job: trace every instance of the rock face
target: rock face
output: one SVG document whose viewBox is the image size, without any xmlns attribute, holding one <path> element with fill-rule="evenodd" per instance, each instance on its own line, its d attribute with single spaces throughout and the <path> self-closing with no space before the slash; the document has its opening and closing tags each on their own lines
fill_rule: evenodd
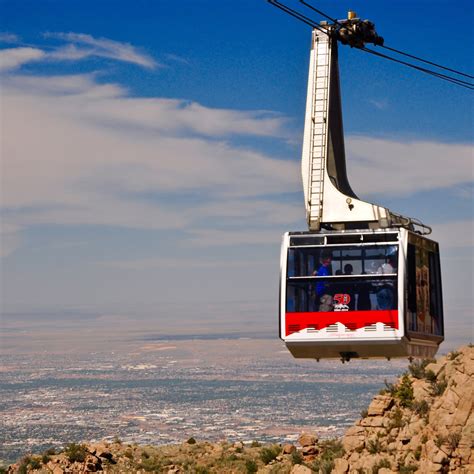
<svg viewBox="0 0 474 474">
<path fill-rule="evenodd" d="M 474 391 L 474 347 L 464 347 L 432 363 L 416 362 L 410 365 L 408 374 L 404 375 L 396 385 L 390 386 L 382 394 L 375 396 L 367 411 L 367 416 L 359 421 L 347 431 L 342 441 L 346 454 L 341 458 L 347 461 L 347 465 L 337 464 L 336 472 L 381 472 L 417 472 L 422 473 L 439 472 L 466 473 L 474 472 L 474 417 L 473 413 Z"/>
<path fill-rule="evenodd" d="M 337 474 L 376 473 L 380 474 L 416 472 L 420 474 L 437 472 L 463 474 L 474 473 L 474 347 L 464 347 L 436 361 L 414 362 L 396 384 L 390 385 L 372 400 L 365 416 L 348 429 L 342 440 L 321 440 L 313 433 L 303 433 L 298 440 L 299 447 L 291 444 L 261 446 L 259 442 L 214 443 L 200 442 L 193 439 L 178 445 L 156 447 L 114 443 L 76 444 L 70 445 L 60 453 L 46 452 L 41 456 L 28 456 L 7 469 L 8 474 L 30 472 L 61 474 L 95 472 L 120 473 L 136 473 L 155 472 L 172 474 L 189 473 L 279 473 L 286 474 L 333 473 Z"/>
</svg>

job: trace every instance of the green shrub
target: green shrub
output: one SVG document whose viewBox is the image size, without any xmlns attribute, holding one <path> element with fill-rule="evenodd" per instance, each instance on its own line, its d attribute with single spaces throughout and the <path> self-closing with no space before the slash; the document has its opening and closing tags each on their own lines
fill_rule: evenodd
<svg viewBox="0 0 474 474">
<path fill-rule="evenodd" d="M 53 447 L 49 448 L 45 451 L 45 454 L 50 455 L 55 455 L 56 453 L 56 449 Z"/>
<path fill-rule="evenodd" d="M 196 442 L 195 438 L 191 437 L 187 440 L 188 445 L 189 444 L 196 444 Z"/>
<path fill-rule="evenodd" d="M 414 465 L 401 465 L 403 466 L 399 466 L 399 474 L 411 474 L 417 471 L 418 469 L 418 467 Z"/>
<path fill-rule="evenodd" d="M 124 453 L 124 456 L 129 459 L 133 459 L 134 456 L 133 453 L 132 449 L 126 449 Z"/>
<path fill-rule="evenodd" d="M 420 460 L 422 451 L 422 447 L 420 446 L 418 446 L 414 453 L 414 456 L 417 461 L 419 461 Z"/>
<path fill-rule="evenodd" d="M 344 454 L 344 449 L 341 442 L 336 439 L 330 439 L 321 442 L 320 445 L 321 453 L 318 459 L 315 460 L 313 464 L 313 469 L 317 472 L 325 474 L 330 474 L 334 467 L 334 460 L 343 456 Z"/>
<path fill-rule="evenodd" d="M 253 448 L 262 446 L 261 445 L 261 443 L 255 440 L 253 441 L 252 442 L 250 446 Z"/>
<path fill-rule="evenodd" d="M 312 466 L 313 470 L 321 474 L 331 474 L 335 464 L 333 460 L 316 459 L 313 463 Z"/>
<path fill-rule="evenodd" d="M 402 410 L 398 407 L 396 407 L 391 416 L 391 420 L 388 428 L 391 429 L 404 427 L 405 423 L 403 419 L 403 414 Z"/>
<path fill-rule="evenodd" d="M 379 393 L 382 394 L 389 394 L 392 396 L 394 396 L 396 391 L 396 385 L 392 383 L 390 383 L 386 380 L 384 380 L 384 383 L 386 388 L 381 390 Z"/>
<path fill-rule="evenodd" d="M 436 381 L 436 374 L 431 370 L 427 370 L 425 373 L 425 377 L 427 381 L 432 382 Z"/>
<path fill-rule="evenodd" d="M 210 474 L 210 471 L 204 466 L 195 466 L 194 470 L 192 471 L 196 474 Z"/>
<path fill-rule="evenodd" d="M 447 437 L 441 435 L 437 435 L 435 439 L 434 438 L 435 445 L 440 449 L 443 444 L 447 444 Z"/>
<path fill-rule="evenodd" d="M 51 459 L 51 457 L 47 454 L 43 454 L 41 459 L 43 464 L 47 464 Z"/>
<path fill-rule="evenodd" d="M 420 401 L 414 401 L 412 405 L 413 410 L 418 416 L 422 417 L 426 417 L 429 411 L 429 405 L 427 401 L 426 400 L 422 400 Z"/>
<path fill-rule="evenodd" d="M 457 351 L 453 351 L 448 354 L 448 358 L 451 362 L 452 361 L 458 357 L 458 356 L 462 354 L 461 353 Z"/>
<path fill-rule="evenodd" d="M 261 460 L 266 464 L 267 464 L 273 460 L 280 454 L 281 450 L 280 446 L 276 445 L 272 445 L 274 446 L 266 447 L 262 448 L 260 455 Z"/>
<path fill-rule="evenodd" d="M 365 409 L 361 411 L 360 414 L 361 418 L 366 418 L 368 415 L 368 411 L 369 410 Z"/>
<path fill-rule="evenodd" d="M 440 379 L 442 380 L 438 380 L 431 383 L 430 391 L 432 396 L 440 396 L 443 394 L 447 387 L 447 382 L 445 378 Z"/>
<path fill-rule="evenodd" d="M 296 464 L 300 464 L 302 463 L 304 459 L 302 455 L 299 451 L 296 450 L 291 453 L 291 461 L 293 465 Z"/>
<path fill-rule="evenodd" d="M 245 461 L 245 466 L 247 473 L 248 474 L 252 474 L 257 472 L 258 470 L 258 466 L 256 462 L 253 460 L 249 459 Z"/>
<path fill-rule="evenodd" d="M 148 457 L 144 459 L 143 458 L 138 467 L 146 471 L 147 472 L 160 472 L 162 468 L 162 464 L 161 463 L 158 459 L 152 457 Z"/>
<path fill-rule="evenodd" d="M 340 440 L 336 439 L 328 439 L 320 443 L 321 454 L 319 458 L 327 460 L 334 460 L 343 456 L 345 451 Z"/>
<path fill-rule="evenodd" d="M 461 439 L 461 433 L 450 433 L 447 437 L 447 444 L 454 450 L 457 448 Z"/>
<path fill-rule="evenodd" d="M 39 459 L 35 457 L 36 458 L 31 458 L 31 459 L 29 463 L 29 467 L 32 469 L 40 469 L 41 467 L 41 463 Z"/>
<path fill-rule="evenodd" d="M 376 454 L 381 452 L 382 450 L 382 444 L 379 439 L 380 438 L 377 438 L 373 440 L 369 440 L 367 444 L 367 449 L 370 454 Z"/>
<path fill-rule="evenodd" d="M 415 378 L 419 379 L 423 379 L 427 378 L 427 374 L 426 367 L 431 363 L 435 362 L 435 360 L 433 359 L 423 359 L 421 360 L 416 360 L 411 363 L 408 367 L 409 373 Z"/>
<path fill-rule="evenodd" d="M 20 461 L 18 469 L 18 474 L 27 474 L 28 470 L 28 466 L 31 460 L 30 456 L 24 456 Z"/>
<path fill-rule="evenodd" d="M 372 467 L 372 474 L 378 474 L 379 470 L 383 468 L 391 468 L 391 466 L 390 462 L 386 459 L 383 459 L 378 462 Z"/>
<path fill-rule="evenodd" d="M 395 390 L 394 397 L 398 398 L 399 402 L 402 407 L 411 407 L 412 403 L 414 399 L 412 383 L 408 375 L 406 373 L 402 378 L 401 382 L 397 385 Z"/>
<path fill-rule="evenodd" d="M 66 448 L 64 451 L 70 462 L 84 462 L 85 458 L 88 453 L 86 446 L 82 444 L 71 443 L 66 446 Z"/>
</svg>

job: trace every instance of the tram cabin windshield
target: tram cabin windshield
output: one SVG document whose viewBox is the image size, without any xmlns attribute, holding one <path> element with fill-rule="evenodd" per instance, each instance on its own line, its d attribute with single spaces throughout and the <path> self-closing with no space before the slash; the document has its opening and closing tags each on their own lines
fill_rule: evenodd
<svg viewBox="0 0 474 474">
<path fill-rule="evenodd" d="M 363 245 L 318 246 L 290 247 L 288 251 L 287 273 L 286 309 L 287 313 L 310 312 L 357 311 L 384 310 L 396 310 L 398 306 L 397 276 L 398 272 L 398 244 L 379 244 L 377 245 Z"/>
</svg>

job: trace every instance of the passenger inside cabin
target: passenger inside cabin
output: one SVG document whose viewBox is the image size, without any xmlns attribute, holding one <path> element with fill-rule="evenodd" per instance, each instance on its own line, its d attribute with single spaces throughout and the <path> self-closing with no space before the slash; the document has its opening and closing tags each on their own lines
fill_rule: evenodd
<svg viewBox="0 0 474 474">
<path fill-rule="evenodd" d="M 316 285 L 316 296 L 319 301 L 319 311 L 322 312 L 333 311 L 333 307 L 332 296 L 329 291 L 328 284 L 320 281 Z M 332 253 L 327 251 L 322 251 L 320 258 L 320 265 L 315 273 L 318 276 L 332 276 Z"/>
<path fill-rule="evenodd" d="M 394 298 L 394 287 L 392 282 L 388 281 L 382 283 L 376 293 L 377 303 L 378 309 L 384 310 L 387 309 L 392 309 Z M 387 261 L 381 265 L 377 271 L 377 274 L 381 274 L 383 275 L 396 273 L 397 265 L 397 258 L 396 254 L 392 254 L 387 256 Z"/>
<path fill-rule="evenodd" d="M 349 305 L 349 310 L 353 311 L 355 308 L 355 293 L 350 291 L 346 291 L 342 292 L 348 294 L 350 298 Z M 344 275 L 348 276 L 353 274 L 353 266 L 349 263 L 344 266 Z"/>
</svg>

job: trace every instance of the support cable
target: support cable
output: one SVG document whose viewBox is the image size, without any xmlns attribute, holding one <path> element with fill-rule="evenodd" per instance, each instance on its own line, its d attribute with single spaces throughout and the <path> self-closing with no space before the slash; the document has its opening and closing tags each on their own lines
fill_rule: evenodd
<svg viewBox="0 0 474 474">
<path fill-rule="evenodd" d="M 291 16 L 322 32 L 328 35 L 330 34 L 310 18 L 291 8 L 286 5 L 281 3 L 277 0 L 268 0 L 269 3 L 274 6 L 287 13 Z"/>
<path fill-rule="evenodd" d="M 441 73 L 406 62 L 378 52 L 365 47 L 357 48 L 357 49 L 389 60 L 428 74 L 438 78 L 452 83 L 471 90 L 474 90 L 474 84 Z"/>
<path fill-rule="evenodd" d="M 399 50 L 384 45 L 380 46 L 398 54 L 406 56 L 417 60 L 437 67 L 466 77 L 474 79 L 474 76 L 449 68 L 427 60 L 421 58 Z"/>
</svg>

